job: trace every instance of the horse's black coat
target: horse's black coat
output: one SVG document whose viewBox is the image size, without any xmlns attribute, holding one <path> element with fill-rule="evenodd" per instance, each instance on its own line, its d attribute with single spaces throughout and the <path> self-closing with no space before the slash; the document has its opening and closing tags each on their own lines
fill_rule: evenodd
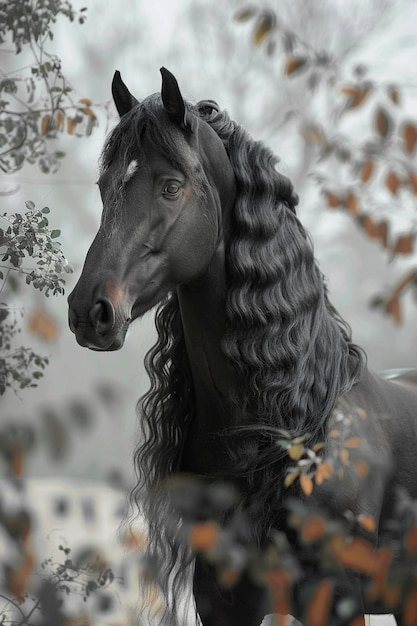
<svg viewBox="0 0 417 626">
<path fill-rule="evenodd" d="M 80 344 L 101 351 L 121 348 L 129 323 L 157 304 L 158 341 L 146 359 L 152 387 L 140 406 L 145 436 L 135 455 L 140 485 L 148 487 L 144 507 L 150 523 L 150 549 L 164 564 L 166 579 L 187 556 L 181 547 L 171 543 L 162 523 L 172 513 L 160 485 L 178 469 L 209 479 L 234 480 L 240 489 L 241 504 L 251 522 L 252 542 L 264 546 L 274 529 L 285 525 L 283 481 L 290 458 L 275 444 L 283 428 L 292 436 L 306 435 L 309 445 L 325 442 L 324 459 L 331 458 L 335 447 L 350 437 L 360 438 L 362 458 L 368 469 L 366 480 L 347 468 L 343 482 L 336 475 L 315 488 L 307 502 L 336 516 L 368 514 L 376 520 L 376 529 L 366 537 L 377 545 L 387 537 L 386 522 L 393 514 L 398 486 L 417 498 L 416 424 L 417 396 L 412 387 L 380 379 L 367 369 L 363 352 L 351 342 L 349 329 L 331 304 L 308 237 L 294 212 L 298 200 L 289 181 L 275 170 L 276 159 L 264 145 L 254 141 L 210 100 L 192 106 L 184 102 L 175 79 L 167 70 L 163 70 L 162 98 L 156 94 L 138 103 L 116 73 L 111 90 L 121 119 L 104 148 L 99 183 L 104 207 L 101 227 L 89 251 L 80 280 L 70 296 L 70 324 Z M 230 592 L 220 592 L 208 565 L 197 559 L 194 577 L 195 600 L 204 626 L 256 626 L 271 609 L 267 593 L 245 576 Z M 329 438 L 336 409 L 354 417 L 358 407 L 365 418 L 349 418 L 339 424 L 340 438 Z M 358 582 L 353 585 L 365 612 L 382 611 L 382 607 L 367 605 Z M 303 498 L 293 485 L 291 493 Z"/>
</svg>

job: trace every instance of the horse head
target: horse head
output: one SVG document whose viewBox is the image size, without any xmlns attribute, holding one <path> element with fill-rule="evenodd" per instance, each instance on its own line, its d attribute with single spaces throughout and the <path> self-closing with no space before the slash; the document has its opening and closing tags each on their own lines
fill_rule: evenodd
<svg viewBox="0 0 417 626">
<path fill-rule="evenodd" d="M 201 117 L 198 110 L 184 101 L 175 77 L 163 67 L 161 94 L 155 94 L 140 102 L 133 97 L 117 71 L 113 78 L 112 93 L 120 121 L 107 140 L 102 157 L 98 184 L 103 205 L 101 224 L 87 255 L 80 279 L 68 299 L 70 326 L 79 344 L 97 350 L 115 350 L 122 347 L 129 324 L 158 303 L 177 286 L 202 278 L 214 255 L 222 246 L 228 218 L 225 209 L 233 203 L 235 180 L 225 147 L 217 134 Z"/>
</svg>

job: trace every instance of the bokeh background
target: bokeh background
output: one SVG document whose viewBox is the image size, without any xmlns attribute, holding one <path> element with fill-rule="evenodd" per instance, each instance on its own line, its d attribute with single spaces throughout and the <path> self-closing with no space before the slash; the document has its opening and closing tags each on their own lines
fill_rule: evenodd
<svg viewBox="0 0 417 626">
<path fill-rule="evenodd" d="M 352 326 L 354 339 L 367 350 L 370 366 L 377 371 L 390 368 L 417 366 L 417 305 L 411 296 L 406 302 L 401 326 L 369 307 L 370 300 L 416 261 L 411 255 L 395 261 L 376 243 L 369 240 L 346 212 L 330 210 L 308 175 L 309 154 L 295 124 L 282 119 L 289 102 L 303 114 L 309 113 L 310 93 L 282 74 L 282 55 L 267 56 L 264 46 L 255 47 L 251 42 L 250 25 L 236 22 L 234 14 L 248 4 L 243 0 L 213 3 L 208 0 L 169 0 L 109 2 L 103 0 L 73 1 L 74 8 L 88 7 L 86 24 L 81 25 L 59 18 L 49 49 L 61 58 L 63 71 L 80 97 L 91 98 L 100 124 L 89 137 L 79 138 L 63 134 L 58 140 L 66 155 L 59 172 L 53 175 L 44 175 L 34 166 L 27 166 L 6 180 L 8 185 L 16 185 L 16 193 L 1 198 L 3 211 L 21 211 L 26 199 L 51 208 L 50 224 L 62 230 L 63 251 L 76 271 L 67 277 L 66 293 L 70 293 L 82 268 L 83 259 L 99 224 L 101 205 L 96 185 L 97 163 L 104 138 L 118 118 L 110 102 L 110 87 L 114 69 L 119 69 L 130 89 L 139 99 L 160 88 L 159 67 L 164 65 L 176 75 L 184 96 L 190 100 L 215 99 L 256 138 L 267 142 L 280 157 L 280 169 L 294 181 L 300 197 L 299 216 L 311 233 L 322 270 L 327 277 L 332 301 Z M 1 425 L 29 422 L 37 428 L 39 442 L 28 460 L 27 472 L 31 477 L 43 476 L 92 479 L 126 488 L 133 481 L 132 452 L 137 436 L 136 401 L 148 387 L 142 359 L 154 340 L 152 313 L 132 326 L 123 350 L 117 353 L 94 353 L 78 346 L 68 328 L 66 298 L 46 298 L 30 287 L 20 290 L 15 304 L 24 310 L 26 323 L 20 338 L 51 361 L 37 388 L 17 395 L 8 392 L 0 401 Z M 416 109 L 417 4 L 411 0 L 284 0 L 270 4 L 287 26 L 317 50 L 324 49 L 343 59 L 346 69 L 364 63 L 371 79 L 381 84 L 395 82 L 404 88 L 403 108 L 412 116 Z M 27 320 L 37 311 L 45 311 L 59 331 L 50 340 L 28 330 Z M 24 58 L 10 55 L 1 60 L 10 71 L 24 65 Z M 409 213 L 396 216 L 399 230 L 415 220 L 414 207 Z M 51 436 L 55 438 L 55 453 L 49 452 Z M 362 133 L 359 123 L 348 132 Z"/>
</svg>

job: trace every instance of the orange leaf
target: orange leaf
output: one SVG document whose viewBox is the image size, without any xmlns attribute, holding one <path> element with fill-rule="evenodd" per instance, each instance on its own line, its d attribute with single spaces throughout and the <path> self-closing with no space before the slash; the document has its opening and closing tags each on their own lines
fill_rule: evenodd
<svg viewBox="0 0 417 626">
<path fill-rule="evenodd" d="M 308 62 L 308 58 L 303 56 L 298 57 L 296 56 L 288 56 L 285 62 L 284 69 L 284 74 L 289 76 L 304 68 Z"/>
<path fill-rule="evenodd" d="M 390 317 L 392 317 L 394 321 L 398 324 L 401 323 L 402 319 L 401 311 L 401 307 L 399 299 L 395 297 L 391 297 L 387 303 L 386 307 L 386 311 Z"/>
<path fill-rule="evenodd" d="M 28 324 L 29 332 L 45 340 L 50 341 L 56 339 L 58 333 L 58 329 L 56 325 L 52 319 L 45 311 L 39 309 L 33 314 L 29 320 Z"/>
<path fill-rule="evenodd" d="M 360 407 L 356 409 L 356 411 L 358 415 L 361 419 L 366 419 L 367 417 L 367 411 Z"/>
<path fill-rule="evenodd" d="M 368 466 L 366 462 L 362 461 L 357 461 L 355 464 L 355 468 L 359 476 L 363 477 L 367 475 L 368 471 Z"/>
<path fill-rule="evenodd" d="M 348 210 L 352 215 L 356 217 L 360 214 L 359 205 L 359 201 L 357 197 L 353 192 L 349 192 L 346 197 L 345 204 Z"/>
<path fill-rule="evenodd" d="M 367 159 L 363 164 L 361 170 L 360 177 L 360 181 L 361 179 L 362 183 L 367 183 L 370 179 L 374 171 L 375 165 L 373 160 L 371 159 Z"/>
<path fill-rule="evenodd" d="M 402 135 L 403 137 L 405 150 L 410 154 L 414 152 L 417 142 L 417 128 L 414 123 L 408 122 L 403 125 L 402 130 Z"/>
<path fill-rule="evenodd" d="M 285 477 L 284 482 L 284 486 L 287 488 L 289 488 L 294 482 L 298 477 L 299 475 L 297 471 L 295 471 L 288 473 Z"/>
<path fill-rule="evenodd" d="M 303 491 L 307 496 L 311 495 L 314 485 L 313 487 L 313 482 L 311 478 L 306 474 L 302 473 L 300 477 L 300 484 Z"/>
<path fill-rule="evenodd" d="M 360 446 L 362 442 L 361 438 L 359 437 L 353 437 L 344 441 L 344 447 L 349 448 L 356 448 Z"/>
<path fill-rule="evenodd" d="M 366 626 L 365 619 L 364 615 L 359 615 L 361 616 L 357 616 L 352 622 L 350 622 L 349 626 Z"/>
<path fill-rule="evenodd" d="M 324 481 L 325 480 L 331 477 L 333 473 L 333 466 L 329 463 L 322 463 L 318 465 L 315 475 L 315 480 L 317 485 L 321 485 Z"/>
<path fill-rule="evenodd" d="M 218 525 L 214 522 L 208 522 L 204 523 L 195 523 L 191 528 L 189 538 L 189 544 L 192 549 L 198 551 L 204 551 L 215 547 L 218 537 Z"/>
<path fill-rule="evenodd" d="M 319 517 L 310 517 L 304 524 L 302 528 L 301 538 L 304 543 L 309 543 L 314 541 L 323 537 L 326 531 L 326 525 L 323 519 Z"/>
<path fill-rule="evenodd" d="M 297 445 L 292 445 L 288 452 L 289 455 L 292 460 L 297 461 L 301 459 L 305 452 L 305 450 L 304 446 L 300 444 L 295 444 Z"/>
<path fill-rule="evenodd" d="M 307 609 L 307 622 L 309 626 L 326 626 L 328 620 L 333 593 L 333 583 L 329 580 L 323 580 L 318 584 L 313 593 L 313 596 Z"/>
<path fill-rule="evenodd" d="M 416 556 L 417 554 L 417 527 L 414 527 L 407 533 L 405 541 L 407 550 L 411 554 L 409 555 Z"/>
<path fill-rule="evenodd" d="M 414 236 L 409 234 L 399 236 L 393 248 L 393 253 L 409 254 L 413 252 Z"/>
<path fill-rule="evenodd" d="M 360 515 L 359 515 L 357 519 L 360 526 L 366 530 L 372 533 L 375 532 L 376 528 L 376 523 L 374 518 L 372 515 L 362 514 Z"/>
<path fill-rule="evenodd" d="M 403 618 L 402 622 L 403 626 L 415 626 L 417 619 L 417 589 L 413 589 L 406 599 L 404 606 L 402 617 Z"/>
<path fill-rule="evenodd" d="M 387 175 L 385 180 L 385 184 L 386 186 L 393 195 L 396 195 L 402 183 L 402 181 L 400 177 L 393 171 L 389 171 Z"/>
<path fill-rule="evenodd" d="M 340 433 L 337 429 L 333 429 L 329 432 L 329 436 L 333 438 L 339 437 Z"/>
<path fill-rule="evenodd" d="M 349 454 L 348 450 L 344 449 L 343 448 L 340 452 L 340 458 L 342 462 L 344 465 L 348 465 L 349 463 Z"/>
<path fill-rule="evenodd" d="M 86 105 L 88 107 L 92 105 L 92 100 L 88 98 L 83 98 L 79 100 L 80 103 Z"/>
</svg>

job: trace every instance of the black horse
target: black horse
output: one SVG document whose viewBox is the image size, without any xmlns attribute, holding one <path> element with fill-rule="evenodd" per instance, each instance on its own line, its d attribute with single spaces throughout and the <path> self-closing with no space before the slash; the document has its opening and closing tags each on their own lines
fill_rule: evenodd
<svg viewBox="0 0 417 626">
<path fill-rule="evenodd" d="M 373 520 L 362 532 L 375 547 L 388 538 L 388 522 L 394 514 L 398 488 L 417 498 L 417 395 L 410 384 L 383 380 L 369 371 L 363 351 L 351 342 L 350 329 L 330 303 L 322 275 L 315 261 L 312 245 L 294 210 L 298 200 L 290 181 L 275 170 L 276 159 L 262 143 L 256 142 L 213 101 L 203 101 L 194 106 L 183 100 L 175 77 L 162 67 L 162 91 L 139 102 L 131 94 L 116 71 L 111 91 L 121 120 L 109 137 L 102 156 L 99 186 L 104 207 L 100 228 L 89 250 L 80 279 L 69 298 L 70 325 L 80 345 L 96 350 L 120 350 L 130 323 L 158 304 L 156 323 L 159 339 L 146 360 L 152 386 L 140 405 L 146 438 L 134 454 L 141 484 L 148 488 L 145 509 L 150 527 L 150 549 L 166 557 L 167 580 L 185 556 L 180 548 L 170 545 L 163 526 L 170 509 L 161 486 L 170 475 L 180 471 L 209 480 L 232 480 L 239 492 L 240 504 L 250 521 L 254 544 L 265 547 L 276 529 L 287 529 L 283 505 L 288 493 L 310 506 L 341 518 L 347 512 L 356 519 Z M 197 556 L 194 573 L 194 597 L 203 626 L 257 626 L 273 608 L 268 592 L 244 574 L 230 590 L 220 588 L 210 565 Z M 357 578 L 350 586 L 364 613 L 387 612 L 385 607 L 370 599 Z M 320 450 L 318 461 L 303 471 L 298 462 L 306 450 Z M 346 441 L 360 454 L 361 465 L 347 462 Z M 319 465 L 327 471 L 320 481 L 314 478 Z M 343 471 L 336 471 L 336 459 L 343 459 Z M 395 607 L 396 617 L 401 624 L 402 607 Z M 288 445 L 277 445 L 285 437 Z"/>
</svg>

